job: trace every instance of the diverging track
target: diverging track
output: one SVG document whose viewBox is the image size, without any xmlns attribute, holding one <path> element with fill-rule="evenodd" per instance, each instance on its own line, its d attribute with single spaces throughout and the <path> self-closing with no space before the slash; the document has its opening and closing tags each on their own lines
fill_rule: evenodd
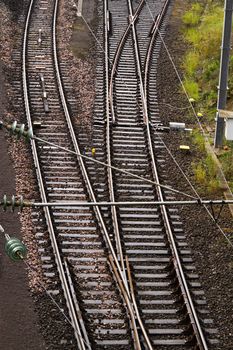
<svg viewBox="0 0 233 350">
<path fill-rule="evenodd" d="M 71 337 L 61 332 L 62 337 L 59 341 L 68 348 L 89 349 L 107 348 L 116 344 L 116 348 L 131 348 L 131 337 L 128 331 L 128 322 L 122 300 L 119 296 L 108 262 L 108 254 L 114 267 L 119 265 L 99 208 L 95 208 L 94 213 L 91 208 L 57 207 L 51 210 L 45 209 L 45 214 L 49 235 L 49 240 L 45 233 L 40 233 L 40 238 L 43 265 L 46 276 L 52 286 L 49 292 L 53 296 L 60 306 L 64 307 L 63 297 L 65 297 L 67 314 L 73 327 L 76 345 Z M 62 85 L 57 57 L 56 38 L 56 22 L 58 1 L 45 1 L 35 0 L 30 3 L 25 29 L 23 52 L 23 82 L 25 109 L 29 126 L 33 127 L 41 123 L 41 128 L 34 128 L 34 135 L 69 149 L 79 152 L 79 145 L 75 137 Z M 52 146 L 46 146 L 41 142 L 31 142 L 34 160 L 42 201 L 79 200 L 95 200 L 95 196 L 82 159 L 72 156 Z M 60 278 L 61 290 L 57 280 L 57 269 Z M 109 253 L 104 249 L 107 245 Z"/>
<path fill-rule="evenodd" d="M 149 342 L 146 344 L 139 326 L 139 348 L 150 347 L 188 349 L 207 349 L 213 347 L 216 341 L 212 337 L 213 329 L 207 327 L 210 322 L 206 316 L 205 300 L 191 256 L 191 252 L 188 248 L 177 210 L 163 207 L 143 207 L 143 201 L 170 199 L 174 199 L 174 193 L 168 189 L 164 190 L 140 180 L 110 169 L 104 174 L 103 169 L 97 170 L 92 179 L 98 188 L 97 193 L 99 200 L 135 201 L 142 202 L 137 208 L 121 206 L 108 211 L 108 225 L 112 225 L 114 233 L 112 239 L 116 246 L 123 272 L 125 268 L 125 262 L 129 261 L 134 287 L 136 308 L 141 316 Z M 156 182 L 166 184 L 167 176 L 166 169 L 158 174 L 157 163 L 163 164 L 164 148 L 161 135 L 156 132 L 154 127 L 161 125 L 157 104 L 156 83 L 157 60 L 161 43 L 160 35 L 164 35 L 165 21 L 169 2 L 143 1 L 138 2 L 126 1 L 105 1 L 104 42 L 105 53 L 104 70 L 102 70 L 103 59 L 100 54 L 97 69 L 97 88 L 99 92 L 96 100 L 94 145 L 100 160 L 105 160 L 109 164 Z M 106 156 L 103 152 L 102 144 L 106 144 Z M 108 180 L 108 198 L 106 185 Z"/>
<path fill-rule="evenodd" d="M 177 210 L 163 207 L 145 207 L 142 202 L 174 198 L 174 193 L 168 189 L 163 191 L 151 183 L 87 161 L 39 141 L 32 140 L 31 145 L 41 197 L 44 202 L 79 201 L 141 201 L 136 208 L 127 206 L 113 207 L 56 207 L 44 210 L 49 235 L 44 232 L 37 232 L 45 276 L 49 282 L 49 292 L 66 314 L 70 322 L 73 335 L 62 333 L 58 341 L 68 349 L 193 349 L 207 349 L 212 347 L 211 329 L 204 298 L 186 241 Z M 104 19 L 98 28 L 98 39 L 102 40 L 105 53 L 97 51 L 95 116 L 93 130 L 93 145 L 96 149 L 96 159 L 128 171 L 154 182 L 166 183 L 165 170 L 162 174 L 157 171 L 157 163 L 162 164 L 164 148 L 160 135 L 156 134 L 152 126 L 161 124 L 157 106 L 156 81 L 157 61 L 161 41 L 156 28 L 160 25 L 160 32 L 164 34 L 166 15 L 169 3 L 164 4 L 156 1 L 106 0 L 98 3 L 99 16 Z M 73 129 L 71 107 L 67 103 L 59 67 L 56 39 L 56 29 L 59 0 L 31 0 L 25 27 L 22 57 L 23 65 L 23 94 L 28 125 L 37 137 L 80 153 L 80 146 Z M 150 8 L 155 18 L 151 18 Z"/>
</svg>

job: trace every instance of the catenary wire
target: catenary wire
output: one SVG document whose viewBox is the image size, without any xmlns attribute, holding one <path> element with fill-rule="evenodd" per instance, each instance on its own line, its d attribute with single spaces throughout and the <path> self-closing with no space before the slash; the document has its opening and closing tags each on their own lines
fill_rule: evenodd
<svg viewBox="0 0 233 350">
<path fill-rule="evenodd" d="M 130 172 L 108 164 L 100 161 L 96 159 L 89 157 L 85 155 L 58 145 L 54 143 L 35 136 L 33 134 L 32 139 L 47 144 L 51 146 L 65 151 L 68 153 L 70 153 L 88 160 L 101 165 L 107 167 L 111 168 L 117 171 L 136 178 L 154 185 L 171 191 L 191 198 L 196 199 L 196 197 L 183 192 L 172 188 L 172 187 L 164 185 L 161 184 L 151 180 L 145 178 Z"/>
</svg>

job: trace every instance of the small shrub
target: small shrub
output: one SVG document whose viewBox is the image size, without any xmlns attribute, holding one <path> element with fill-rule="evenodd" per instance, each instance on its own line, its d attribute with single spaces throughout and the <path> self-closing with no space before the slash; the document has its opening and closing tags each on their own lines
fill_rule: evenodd
<svg viewBox="0 0 233 350">
<path fill-rule="evenodd" d="M 199 98 L 199 90 L 197 82 L 195 82 L 195 81 L 188 78 L 185 78 L 184 82 L 184 86 L 186 90 L 188 95 L 196 100 L 200 99 Z"/>
<path fill-rule="evenodd" d="M 196 3 L 192 5 L 191 9 L 184 14 L 183 19 L 184 24 L 188 25 L 189 26 L 195 26 L 200 22 L 201 18 L 201 14 L 203 10 L 202 4 Z"/>
<path fill-rule="evenodd" d="M 209 176 L 212 177 L 216 177 L 217 175 L 217 166 L 213 159 L 211 155 L 207 155 L 207 158 L 206 156 L 205 162 Z"/>
<path fill-rule="evenodd" d="M 198 183 L 203 184 L 206 182 L 206 171 L 202 163 L 203 162 L 198 162 L 200 163 L 194 164 L 193 168 L 194 174 L 195 179 Z"/>
<path fill-rule="evenodd" d="M 185 71 L 189 77 L 192 77 L 195 73 L 199 64 L 199 60 L 200 58 L 198 52 L 194 51 L 190 51 L 186 56 L 183 65 L 183 69 L 184 67 Z"/>
<path fill-rule="evenodd" d="M 202 153 L 203 152 L 205 151 L 205 141 L 203 136 L 198 130 L 194 130 L 192 134 L 193 141 L 194 143 Z"/>
<path fill-rule="evenodd" d="M 200 41 L 200 32 L 195 28 L 189 28 L 187 29 L 186 29 L 185 33 L 185 37 L 186 41 L 194 46 L 198 46 L 197 45 Z"/>
<path fill-rule="evenodd" d="M 208 182 L 207 186 L 207 190 L 212 193 L 213 193 L 218 191 L 220 187 L 219 188 L 219 183 L 218 179 L 210 179 Z"/>
<path fill-rule="evenodd" d="M 226 153 L 221 157 L 221 161 L 223 165 L 223 170 L 225 175 L 227 179 L 232 180 L 233 180 L 233 155 L 232 151 L 230 151 Z"/>
<path fill-rule="evenodd" d="M 203 78 L 206 80 L 213 80 L 214 78 L 215 82 L 218 78 L 219 72 L 219 60 L 214 60 L 211 62 L 206 64 L 205 67 L 204 74 Z"/>
</svg>

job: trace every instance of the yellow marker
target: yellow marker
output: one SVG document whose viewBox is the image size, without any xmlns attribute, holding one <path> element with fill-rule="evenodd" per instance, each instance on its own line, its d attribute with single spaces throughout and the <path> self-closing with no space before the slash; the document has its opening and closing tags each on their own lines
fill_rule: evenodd
<svg viewBox="0 0 233 350">
<path fill-rule="evenodd" d="M 96 149 L 94 148 L 91 149 L 92 155 L 94 157 L 95 157 Z"/>
<path fill-rule="evenodd" d="M 180 150 L 188 152 L 190 151 L 190 147 L 187 145 L 180 145 L 179 148 Z"/>
<path fill-rule="evenodd" d="M 203 117 L 203 114 L 200 112 L 198 112 L 197 115 L 199 117 Z"/>
</svg>

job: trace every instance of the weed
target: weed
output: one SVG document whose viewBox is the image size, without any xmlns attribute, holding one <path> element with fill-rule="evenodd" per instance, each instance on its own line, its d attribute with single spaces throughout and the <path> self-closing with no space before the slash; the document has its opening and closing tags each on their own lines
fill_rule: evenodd
<svg viewBox="0 0 233 350">
<path fill-rule="evenodd" d="M 186 77 L 184 81 L 184 86 L 189 96 L 193 98 L 197 101 L 199 98 L 199 88 L 197 82 L 194 81 L 189 78 Z"/>
<path fill-rule="evenodd" d="M 199 53 L 195 51 L 190 51 L 186 56 L 183 65 L 183 69 L 184 67 L 185 71 L 189 77 L 195 76 L 194 75 L 199 65 L 199 61 L 200 57 L 199 58 Z"/>
<path fill-rule="evenodd" d="M 198 147 L 199 151 L 204 152 L 205 150 L 205 141 L 203 135 L 198 131 L 200 130 L 193 130 L 192 135 L 193 143 Z"/>
<path fill-rule="evenodd" d="M 201 161 L 197 163 L 198 164 L 193 163 L 193 167 L 194 175 L 195 180 L 200 184 L 205 184 L 207 175 L 206 176 L 206 171 Z"/>
<path fill-rule="evenodd" d="M 200 22 L 201 18 L 201 14 L 203 10 L 203 6 L 201 4 L 197 3 L 196 3 L 192 5 L 191 10 L 187 11 L 184 15 L 183 17 L 183 21 L 186 25 L 190 26 L 194 26 L 198 24 Z"/>
</svg>

